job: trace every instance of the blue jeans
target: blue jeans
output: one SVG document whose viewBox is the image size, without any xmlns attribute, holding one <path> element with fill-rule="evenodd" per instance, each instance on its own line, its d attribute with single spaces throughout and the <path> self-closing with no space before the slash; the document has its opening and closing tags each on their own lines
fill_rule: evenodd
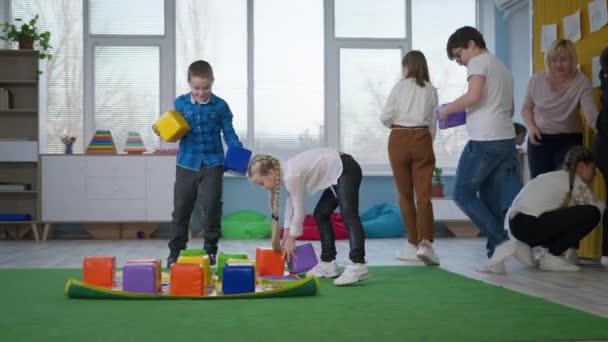
<svg viewBox="0 0 608 342">
<path fill-rule="evenodd" d="M 504 227 L 504 221 L 505 215 L 515 197 L 522 187 L 520 177 L 520 167 L 514 139 L 490 141 L 469 141 L 462 152 L 457 169 L 454 190 L 454 200 L 461 209 L 473 222 L 488 239 L 486 245 L 488 258 L 492 256 L 497 245 L 509 239 L 508 234 Z"/>
</svg>

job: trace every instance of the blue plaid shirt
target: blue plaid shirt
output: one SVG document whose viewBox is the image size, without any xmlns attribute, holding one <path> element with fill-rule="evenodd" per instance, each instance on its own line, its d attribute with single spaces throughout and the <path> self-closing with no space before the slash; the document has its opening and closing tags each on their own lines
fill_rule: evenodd
<svg viewBox="0 0 608 342">
<path fill-rule="evenodd" d="M 177 165 L 192 170 L 199 171 L 204 162 L 205 167 L 211 167 L 224 164 L 224 152 L 221 139 L 223 130 L 223 135 L 226 145 L 243 147 L 233 127 L 232 122 L 233 116 L 227 103 L 222 99 L 212 94 L 208 102 L 204 104 L 193 102 L 192 98 L 190 93 L 179 96 L 175 101 L 175 110 L 182 114 L 192 129 L 180 139 L 177 157 Z"/>
</svg>

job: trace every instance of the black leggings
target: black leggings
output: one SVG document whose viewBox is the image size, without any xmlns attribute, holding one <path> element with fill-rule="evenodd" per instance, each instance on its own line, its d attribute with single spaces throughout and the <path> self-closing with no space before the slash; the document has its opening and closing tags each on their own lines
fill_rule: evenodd
<svg viewBox="0 0 608 342">
<path fill-rule="evenodd" d="M 537 217 L 521 213 L 517 213 L 513 218 L 509 220 L 510 229 L 513 236 L 520 241 L 526 243 L 532 247 L 541 246 L 548 248 L 550 253 L 557 256 L 561 255 L 569 248 L 578 248 L 579 241 L 587 235 L 599 222 L 601 213 L 597 207 L 592 205 L 576 205 L 571 207 L 561 208 L 546 212 Z"/>
<path fill-rule="evenodd" d="M 352 262 L 357 263 L 365 263 L 365 258 L 364 233 L 359 214 L 359 190 L 362 179 L 362 172 L 360 167 L 353 157 L 347 154 L 341 154 L 341 158 L 343 166 L 343 171 L 336 186 L 325 189 L 314 210 L 313 214 L 319 229 L 322 251 L 321 256 L 321 260 L 327 262 L 335 260 L 336 254 L 335 237 L 333 227 L 330 220 L 331 215 L 339 206 L 341 215 L 349 234 L 350 250 L 349 257 Z"/>
</svg>

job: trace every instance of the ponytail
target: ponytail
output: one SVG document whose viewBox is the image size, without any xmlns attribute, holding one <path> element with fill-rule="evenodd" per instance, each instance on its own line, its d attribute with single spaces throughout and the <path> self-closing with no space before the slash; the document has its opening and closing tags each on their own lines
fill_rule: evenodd
<svg viewBox="0 0 608 342">
<path fill-rule="evenodd" d="M 563 200 L 562 199 L 561 207 L 567 207 L 571 199 L 576 173 L 577 166 L 580 162 L 589 163 L 593 162 L 592 152 L 583 146 L 575 146 L 568 151 L 565 157 L 564 164 L 564 168 L 568 173 L 569 184 L 569 188 L 568 192 Z"/>
</svg>

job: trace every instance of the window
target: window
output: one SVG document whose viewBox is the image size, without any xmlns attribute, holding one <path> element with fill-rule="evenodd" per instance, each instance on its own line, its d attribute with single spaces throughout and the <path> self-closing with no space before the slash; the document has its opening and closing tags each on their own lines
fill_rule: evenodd
<svg viewBox="0 0 608 342">
<path fill-rule="evenodd" d="M 158 47 L 136 46 L 100 46 L 95 48 L 94 98 L 95 108 L 95 130 L 111 130 L 117 151 L 123 151 L 127 140 L 129 131 L 135 131 L 141 134 L 144 144 L 150 148 L 157 139 L 150 126 L 158 118 L 160 98 L 159 85 L 160 56 Z"/>
<path fill-rule="evenodd" d="M 390 89 L 401 76 L 401 58 L 410 49 L 424 51 L 429 64 L 431 80 L 438 89 L 440 103 L 452 101 L 466 90 L 466 69 L 446 59 L 445 46 L 449 34 L 462 25 L 475 25 L 477 0 L 446 1 L 440 0 L 321 0 L 298 1 L 261 0 L 10 0 L 10 18 L 41 16 L 42 28 L 52 32 L 53 60 L 42 66 L 40 106 L 41 118 L 40 140 L 42 153 L 63 153 L 63 147 L 59 136 L 67 131 L 78 138 L 75 153 L 81 153 L 96 129 L 111 129 L 120 154 L 129 131 L 139 131 L 149 151 L 158 148 L 160 141 L 149 129 L 156 117 L 172 107 L 176 96 L 189 92 L 186 76 L 188 64 L 200 59 L 210 61 L 215 73 L 214 93 L 228 101 L 234 116 L 233 124 L 241 140 L 258 153 L 267 153 L 286 158 L 300 151 L 318 146 L 329 146 L 354 155 L 367 173 L 389 171 L 387 151 L 388 130 L 380 124 L 379 118 Z M 439 132 L 434 145 L 438 166 L 454 168 L 467 138 L 465 127 Z"/>
<path fill-rule="evenodd" d="M 169 52 L 174 53 L 169 43 L 174 41 L 174 37 L 166 35 L 165 0 L 144 1 L 140 0 L 127 1 L 111 0 L 85 0 L 85 18 L 89 31 L 85 36 L 84 58 L 85 62 L 85 94 L 91 94 L 85 101 L 85 142 L 88 143 L 96 130 L 110 130 L 118 153 L 123 153 L 129 132 L 136 132 L 140 134 L 148 151 L 152 152 L 159 146 L 159 139 L 152 131 L 151 126 L 160 114 L 171 107 L 168 92 L 172 88 L 167 80 L 173 79 L 168 72 L 161 72 L 161 67 L 171 63 L 175 59 L 167 57 Z"/>
<path fill-rule="evenodd" d="M 40 117 L 40 149 L 42 153 L 63 153 L 64 149 L 60 136 L 66 132 L 78 138 L 74 146 L 74 153 L 80 153 L 83 149 L 83 32 L 82 1 L 66 0 L 31 0 L 27 1 L 10 1 L 10 19 L 20 18 L 28 20 L 40 13 L 39 23 L 42 30 L 47 30 L 52 33 L 50 43 L 53 47 L 53 57 L 51 61 L 41 63 L 40 67 L 43 72 L 40 78 L 40 87 L 41 93 L 39 97 Z"/>
<path fill-rule="evenodd" d="M 387 148 L 378 148 L 387 146 L 388 138 L 387 129 L 380 123 L 378 109 L 382 109 L 389 92 L 400 76 L 399 64 L 395 65 L 395 61 L 399 61 L 401 56 L 401 49 L 340 49 L 340 124 L 341 148 L 350 153 L 359 161 L 364 161 L 367 165 L 367 170 L 381 170 L 386 167 L 388 160 Z"/>
<path fill-rule="evenodd" d="M 310 0 L 297 2 L 277 0 L 255 0 L 254 5 L 254 96 L 254 105 L 253 112 L 255 151 L 272 154 L 282 158 L 286 158 L 300 151 L 324 144 L 324 106 L 323 17 L 323 0 Z"/>
<path fill-rule="evenodd" d="M 406 14 L 405 8 L 406 2 L 402 0 L 359 0 L 355 1 L 351 0 L 335 0 L 335 36 L 342 38 L 406 38 L 405 14 Z"/>
<path fill-rule="evenodd" d="M 164 26 L 164 0 L 89 0 L 89 30 L 91 34 L 104 35 L 162 35 L 165 33 Z"/>
<path fill-rule="evenodd" d="M 427 60 L 431 81 L 438 91 L 439 100 L 440 104 L 452 101 L 464 93 L 467 89 L 466 68 L 448 59 L 446 53 L 446 45 L 449 35 L 460 27 L 467 25 L 475 27 L 476 19 L 476 0 L 461 0 L 457 2 L 438 0 L 412 0 L 412 48 L 423 52 Z M 468 135 L 465 126 L 442 130 L 438 130 L 434 143 L 434 149 L 437 165 L 446 168 L 456 168 L 461 153 L 468 139 Z"/>
<path fill-rule="evenodd" d="M 248 116 L 247 107 L 248 82 L 247 53 L 247 0 L 176 0 L 176 17 L 180 19 L 175 21 L 176 31 L 176 67 L 175 72 L 176 96 L 190 92 L 187 81 L 187 67 L 196 60 L 206 60 L 211 64 L 216 79 L 213 86 L 213 92 L 228 103 L 233 114 L 233 125 L 239 138 L 243 142 L 247 141 L 247 120 Z"/>
</svg>

